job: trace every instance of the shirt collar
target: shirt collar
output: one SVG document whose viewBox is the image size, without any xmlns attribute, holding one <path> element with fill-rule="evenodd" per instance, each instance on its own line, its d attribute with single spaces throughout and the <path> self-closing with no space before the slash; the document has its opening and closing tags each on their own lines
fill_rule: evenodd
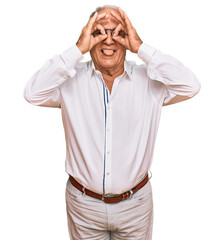
<svg viewBox="0 0 224 240">
<path fill-rule="evenodd" d="M 132 64 L 125 59 L 124 64 L 124 73 L 125 71 L 131 80 L 132 70 Z M 90 78 L 94 72 L 96 72 L 95 66 L 92 60 L 91 60 L 88 62 L 87 71 L 89 75 Z"/>
</svg>

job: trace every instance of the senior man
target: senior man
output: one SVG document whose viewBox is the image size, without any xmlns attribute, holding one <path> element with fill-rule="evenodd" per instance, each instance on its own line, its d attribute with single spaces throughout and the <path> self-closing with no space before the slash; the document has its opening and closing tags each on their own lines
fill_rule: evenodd
<svg viewBox="0 0 224 240">
<path fill-rule="evenodd" d="M 27 84 L 24 93 L 25 99 L 32 104 L 41 106 L 61 108 L 66 141 L 66 171 L 69 176 L 66 188 L 66 198 L 69 234 L 71 239 L 101 239 L 114 239 L 137 240 L 152 239 L 153 211 L 152 189 L 148 174 L 150 170 L 155 142 L 162 106 L 179 102 L 193 97 L 200 90 L 200 84 L 192 72 L 176 59 L 142 42 L 135 29 L 124 11 L 114 6 L 105 6 L 96 9 L 83 29 L 77 43 L 60 55 L 55 56 L 44 64 L 42 68 L 36 73 Z M 143 60 L 144 64 L 138 65 L 125 59 L 127 49 Z M 90 51 L 92 60 L 88 62 L 80 62 L 84 54 Z"/>
</svg>

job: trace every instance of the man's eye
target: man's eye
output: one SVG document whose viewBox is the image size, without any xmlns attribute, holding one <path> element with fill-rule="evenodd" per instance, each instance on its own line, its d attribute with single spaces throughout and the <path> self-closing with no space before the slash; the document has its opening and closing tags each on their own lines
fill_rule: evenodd
<svg viewBox="0 0 224 240">
<path fill-rule="evenodd" d="M 125 32 L 121 30 L 122 31 L 118 31 L 120 32 L 117 34 L 123 38 L 125 38 L 126 34 Z"/>
<path fill-rule="evenodd" d="M 94 31 L 92 34 L 94 37 L 101 34 L 102 33 L 98 30 Z"/>
</svg>

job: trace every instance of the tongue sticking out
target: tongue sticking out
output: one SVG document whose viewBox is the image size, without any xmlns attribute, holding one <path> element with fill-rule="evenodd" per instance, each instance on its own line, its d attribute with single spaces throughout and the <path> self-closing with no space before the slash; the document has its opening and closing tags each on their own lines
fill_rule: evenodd
<svg viewBox="0 0 224 240">
<path fill-rule="evenodd" d="M 103 48 L 102 53 L 107 56 L 112 56 L 113 55 L 115 51 L 113 50 L 108 50 L 104 49 Z"/>
</svg>

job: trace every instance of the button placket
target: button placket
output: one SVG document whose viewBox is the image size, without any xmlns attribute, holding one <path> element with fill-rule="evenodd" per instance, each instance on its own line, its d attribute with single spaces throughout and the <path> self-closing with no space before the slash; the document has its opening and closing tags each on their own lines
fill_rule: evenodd
<svg viewBox="0 0 224 240">
<path fill-rule="evenodd" d="M 111 175 L 111 165 L 112 153 L 111 149 L 112 137 L 112 106 L 111 102 L 114 95 L 117 89 L 118 84 L 120 80 L 119 78 L 115 79 L 114 85 L 113 87 L 112 94 L 110 94 L 101 74 L 99 74 L 99 76 L 102 82 L 104 91 L 104 96 L 105 118 L 105 135 L 104 162 L 104 174 L 103 187 L 104 193 L 107 193 L 111 191 L 112 184 Z"/>
<path fill-rule="evenodd" d="M 107 107 L 107 112 L 106 129 L 106 159 L 105 172 L 106 174 L 105 179 L 106 177 L 105 186 L 105 192 L 110 192 L 111 186 L 111 156 L 112 158 L 111 151 L 111 132 L 111 122 L 112 116 L 111 109 L 112 111 L 111 103 L 109 103 Z"/>
<path fill-rule="evenodd" d="M 111 142 L 111 137 L 112 131 L 111 132 L 112 113 L 111 114 L 112 107 L 111 102 L 112 96 L 111 96 L 107 87 L 103 79 L 101 74 L 99 74 L 99 76 L 101 80 L 103 85 L 104 94 L 104 98 L 105 116 L 105 145 L 104 152 L 105 150 L 104 157 L 104 178 L 103 185 L 104 193 L 106 193 L 110 192 L 111 186 Z"/>
</svg>

